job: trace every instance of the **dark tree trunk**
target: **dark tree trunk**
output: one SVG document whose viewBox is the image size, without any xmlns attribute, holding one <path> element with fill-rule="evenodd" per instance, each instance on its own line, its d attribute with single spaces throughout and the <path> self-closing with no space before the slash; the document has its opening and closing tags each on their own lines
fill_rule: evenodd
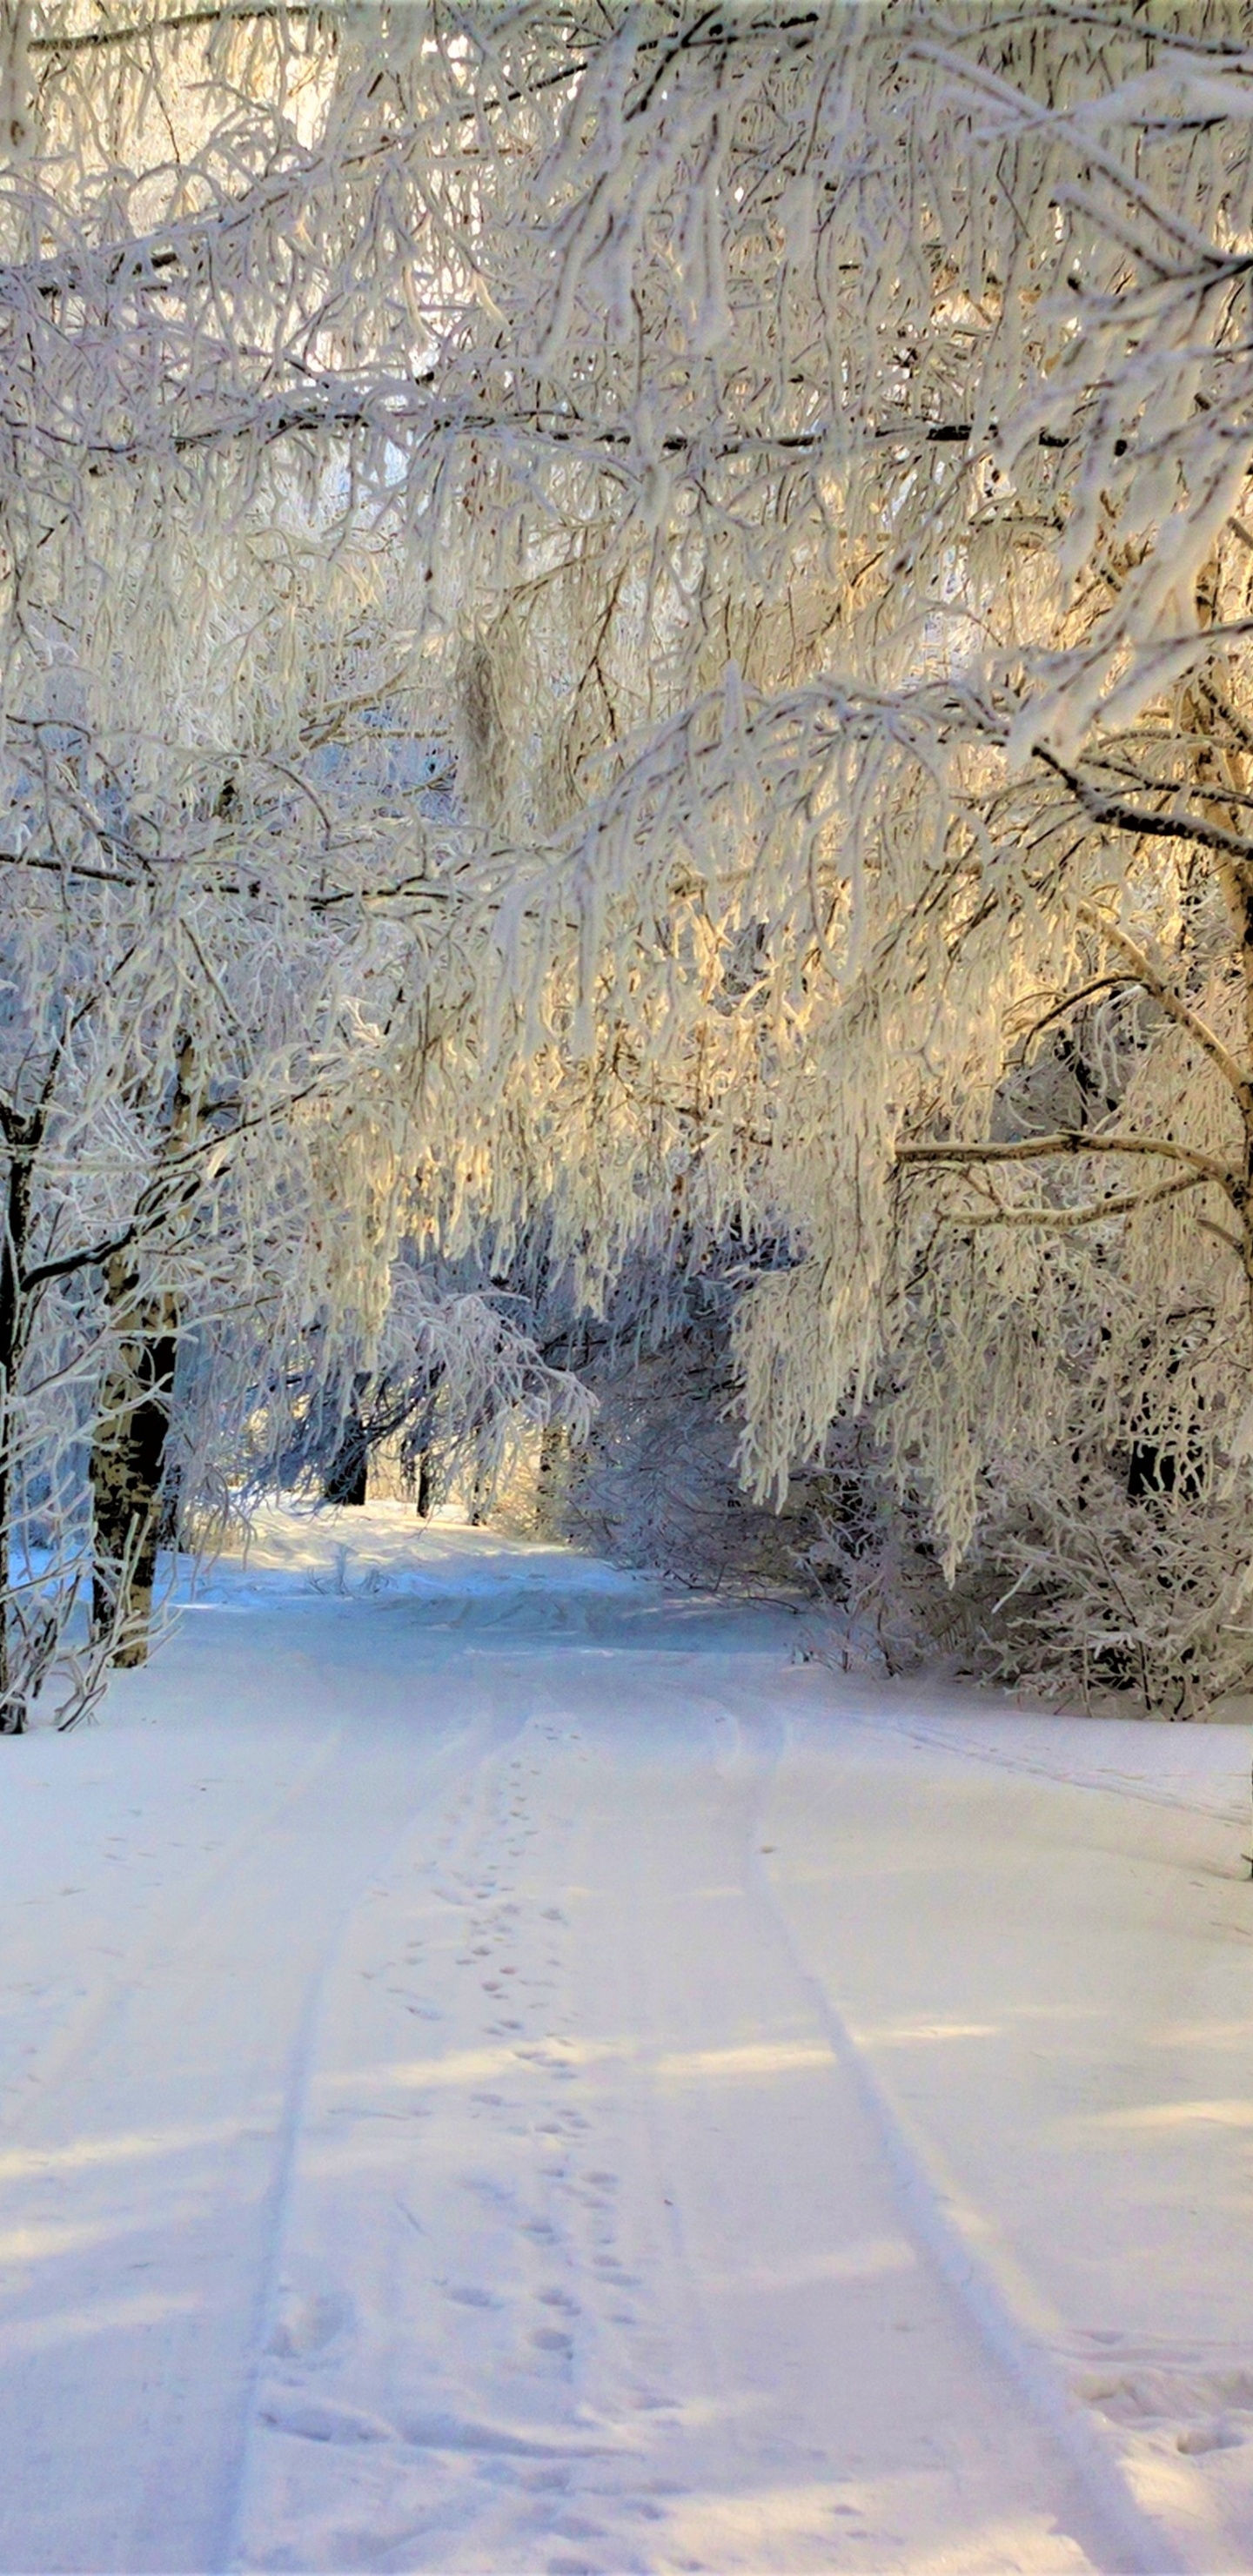
<svg viewBox="0 0 1253 2576">
<path fill-rule="evenodd" d="M 562 1467 L 569 1453 L 569 1436 L 565 1424 L 548 1422 L 541 1430 L 537 1477 L 537 1503 L 541 1509 L 550 1500 Z"/>
<path fill-rule="evenodd" d="M 338 1447 L 324 1482 L 324 1500 L 331 1505 L 361 1507 L 367 1502 L 369 1441 L 355 1396 L 345 1419 Z"/>
<path fill-rule="evenodd" d="M 12 1396 L 21 1351 L 23 1327 L 22 1275 L 29 1224 L 33 1163 L 41 1122 L 26 1121 L 7 1125 L 10 1160 L 0 1257 L 0 1734 L 19 1734 L 25 1731 L 25 1702 L 14 1676 L 9 1631 L 8 1598 L 11 1575 L 12 1525 Z"/>
<path fill-rule="evenodd" d="M 157 1535 L 158 1548 L 177 1552 L 181 1543 L 181 1495 L 182 1475 L 180 1462 L 170 1459 L 167 1452 L 162 1489 Z"/>
<path fill-rule="evenodd" d="M 418 1517 L 428 1519 L 436 1503 L 438 1488 L 438 1450 L 436 1440 L 436 1417 L 439 1387 L 444 1374 L 443 1363 L 437 1362 L 432 1365 L 425 1387 L 422 1401 L 413 1415 L 402 1448 L 402 1460 L 407 1474 L 412 1475 L 415 1460 L 417 1468 L 416 1507 Z"/>
<path fill-rule="evenodd" d="M 146 1660 L 162 1517 L 162 1497 L 177 1361 L 177 1308 L 169 1292 L 142 1302 L 127 1315 L 124 1304 L 137 1285 L 133 1273 L 110 1279 L 111 1302 L 122 1311 L 122 1329 L 116 1355 L 103 1384 L 89 1470 L 94 1506 L 93 1633 L 98 1638 L 116 1635 L 115 1663 L 132 1667 Z"/>
<path fill-rule="evenodd" d="M 105 1264 L 104 1277 L 116 1345 L 102 1384 L 89 1464 L 94 1520 L 92 1628 L 95 1639 L 112 1639 L 112 1661 L 126 1668 L 144 1663 L 148 1651 L 157 1558 L 166 1514 L 165 1480 L 177 1365 L 179 1311 L 171 1290 L 143 1290 L 134 1255 L 119 1251 Z M 185 1033 L 178 1042 L 168 1117 L 156 1178 L 171 1169 L 196 1129 L 199 1114 L 195 1089 L 195 1053 L 192 1038 Z M 171 1186 L 169 1211 L 189 1206 L 199 1184 L 194 1171 Z"/>
</svg>

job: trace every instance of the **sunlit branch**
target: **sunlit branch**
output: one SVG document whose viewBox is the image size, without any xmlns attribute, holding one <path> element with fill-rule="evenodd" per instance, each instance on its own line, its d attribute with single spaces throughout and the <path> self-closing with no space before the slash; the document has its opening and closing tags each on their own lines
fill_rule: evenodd
<svg viewBox="0 0 1253 2576">
<path fill-rule="evenodd" d="M 1131 976 L 1157 1001 L 1172 1020 L 1187 1031 L 1208 1056 L 1235 1095 L 1246 1118 L 1253 1122 L 1253 1082 L 1215 1032 L 1182 998 L 1175 987 L 1155 969 L 1144 951 L 1116 924 L 1090 904 L 1081 903 L 1077 915 L 1125 959 Z"/>
<path fill-rule="evenodd" d="M 1050 1135 L 1005 1142 L 978 1142 L 928 1143 L 897 1145 L 895 1156 L 896 1165 L 981 1165 L 1108 1153 L 1166 1158 L 1184 1163 L 1201 1177 L 1218 1184 L 1237 1206 L 1243 1202 L 1243 1186 L 1237 1174 L 1213 1156 L 1167 1139 L 1095 1134 L 1087 1130 L 1061 1130 Z"/>
</svg>

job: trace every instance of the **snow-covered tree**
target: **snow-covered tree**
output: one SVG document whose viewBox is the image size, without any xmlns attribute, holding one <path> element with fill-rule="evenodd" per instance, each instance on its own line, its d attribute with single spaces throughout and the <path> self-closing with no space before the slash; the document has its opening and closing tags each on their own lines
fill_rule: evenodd
<svg viewBox="0 0 1253 2576">
<path fill-rule="evenodd" d="M 0 1109 L 8 1171 L 0 1330 L 0 1562 L 11 1569 L 0 1630 L 0 1724 L 17 1725 L 50 1669 L 67 1676 L 66 1713 L 82 1708 L 107 1660 L 143 1653 L 162 1510 L 174 1472 L 194 1505 L 197 1474 L 218 1478 L 269 1356 L 314 1331 L 327 1351 L 339 1325 L 358 1342 L 384 1320 L 406 1112 L 384 1075 L 431 1035 L 432 992 L 450 958 L 450 891 L 429 851 L 432 754 L 416 723 L 420 621 L 404 566 L 381 542 L 378 480 L 358 507 L 335 435 L 296 453 L 274 436 L 262 391 L 217 443 L 184 429 L 223 394 L 232 348 L 286 304 L 283 275 L 223 270 L 197 233 L 193 300 L 175 254 L 143 249 L 136 222 L 170 223 L 255 157 L 299 155 L 304 77 L 272 30 L 199 27 L 202 82 L 187 92 L 185 31 L 15 22 L 10 77 L 27 83 L 20 138 L 1 182 L 6 442 L 0 460 L 0 652 L 3 656 Z M 91 1647 L 70 1643 L 94 1530 Z"/>
<path fill-rule="evenodd" d="M 534 1225 L 593 1304 L 632 1260 L 659 1278 L 737 1245 L 745 1467 L 764 1492 L 822 1449 L 841 1406 L 877 1403 L 904 1483 L 931 1500 L 949 1565 L 971 1544 L 1004 1456 L 1082 1447 L 1155 1532 L 1190 1515 L 1219 1566 L 1248 1362 L 1250 1112 L 1245 519 L 1251 73 L 1234 0 L 1185 5 L 863 10 L 598 5 L 162 12 L 99 23 L 74 1 L 5 21 L 9 161 L 0 191 L 0 396 L 6 705 L 72 727 L 124 784 L 101 822 L 155 862 L 131 811 L 199 835 L 206 988 L 227 998 L 195 1079 L 243 1097 L 225 1026 L 284 1030 L 255 1110 L 260 1201 L 344 1074 L 354 1113 L 323 1119 L 327 1207 L 373 1258 L 338 1261 L 335 1311 L 379 1302 L 402 1229 L 455 1255 L 488 1238 L 504 1259 Z M 456 791 L 431 801 L 388 731 L 456 763 Z M 150 1115 L 178 1122 L 182 1018 L 173 1015 Z M 1094 1511 L 1092 1478 L 1023 1547 Z"/>
<path fill-rule="evenodd" d="M 700 1223 L 794 1246 L 745 1296 L 740 1325 L 750 1468 L 777 1489 L 845 1402 L 882 1397 L 901 1472 L 931 1491 L 950 1567 L 975 1535 L 980 1475 L 1076 1441 L 1076 1405 L 1102 1450 L 1066 1509 L 1114 1538 L 1134 1503 L 1150 1564 L 1114 1652 L 1142 1628 L 1184 1520 L 1212 1551 L 1209 1599 L 1242 1577 L 1225 1553 L 1248 1373 L 1250 1089 L 1245 529 L 1250 77 L 1238 11 L 976 10 L 868 12 L 630 15 L 580 31 L 578 77 L 562 79 L 570 19 L 526 10 L 508 22 L 509 145 L 486 158 L 481 269 L 502 361 L 538 351 L 534 420 L 498 400 L 481 423 L 481 539 L 466 571 L 465 774 L 485 834 L 533 848 L 501 897 L 502 990 L 537 1059 L 551 1030 L 566 1049 L 546 1132 L 568 1245 L 581 1259 L 694 1201 Z M 511 168 L 526 170 L 529 240 L 500 213 Z M 1075 1073 L 1064 1115 L 1043 1117 L 1059 1042 Z"/>
<path fill-rule="evenodd" d="M 572 1369 L 556 1365 L 537 1341 L 531 1300 L 500 1284 L 472 1289 L 416 1261 L 407 1245 L 392 1267 L 390 1295 L 382 1328 L 351 1343 L 341 1321 L 334 1335 L 335 1374 L 315 1348 L 309 1381 L 296 1376 L 258 1417 L 254 1435 L 266 1435 L 249 1470 L 252 1483 L 292 1486 L 314 1478 L 328 1504 L 365 1505 L 372 1458 L 386 1458 L 423 1518 L 450 1487 L 462 1487 L 483 1515 L 535 1436 L 561 1434 L 577 1443 L 586 1439 L 595 1406 Z"/>
</svg>

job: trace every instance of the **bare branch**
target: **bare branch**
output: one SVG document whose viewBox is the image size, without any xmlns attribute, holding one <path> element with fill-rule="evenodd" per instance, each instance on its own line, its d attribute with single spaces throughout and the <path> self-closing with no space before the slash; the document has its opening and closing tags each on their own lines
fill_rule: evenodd
<svg viewBox="0 0 1253 2576">
<path fill-rule="evenodd" d="M 1145 811 L 1103 791 L 1073 771 L 1042 745 L 1035 745 L 1035 756 L 1059 777 L 1095 822 L 1116 830 L 1140 836 L 1188 842 L 1233 860 L 1243 884 L 1253 888 L 1253 842 L 1193 813 L 1164 815 Z"/>
<path fill-rule="evenodd" d="M 1212 1184 L 1206 1175 L 1190 1173 L 1178 1179 L 1163 1183 L 1149 1191 L 1118 1194 L 1077 1208 L 1003 1208 L 954 1216 L 951 1221 L 965 1228 L 1001 1225 L 1044 1226 L 1057 1231 L 1070 1231 L 1107 1218 L 1118 1217 Z M 1234 1238 L 1224 1235 L 1224 1240 L 1235 1242 Z"/>
<path fill-rule="evenodd" d="M 1155 1156 L 1183 1162 L 1200 1176 L 1217 1184 L 1237 1207 L 1243 1204 L 1244 1186 L 1238 1173 L 1212 1156 L 1165 1139 L 1118 1136 L 1075 1130 L 1009 1142 L 980 1141 L 897 1145 L 894 1159 L 897 1165 L 977 1165 L 1107 1153 Z"/>
<path fill-rule="evenodd" d="M 1123 930 L 1092 905 L 1080 903 L 1077 916 L 1093 929 L 1126 960 L 1130 974 L 1157 1000 L 1171 1019 L 1188 1032 L 1211 1060 L 1236 1097 L 1246 1122 L 1253 1126 L 1253 1081 L 1207 1023 L 1186 1003 L 1169 980 L 1160 974 L 1140 947 Z"/>
<path fill-rule="evenodd" d="M 301 5 L 301 0 L 277 0 L 277 5 L 266 5 L 266 0 L 253 0 L 253 5 L 195 8 L 148 21 L 113 27 L 103 26 L 56 36 L 33 36 L 29 43 L 30 54 L 55 58 L 123 46 L 131 42 L 232 24 L 297 22 L 327 13 L 321 7 Z"/>
</svg>

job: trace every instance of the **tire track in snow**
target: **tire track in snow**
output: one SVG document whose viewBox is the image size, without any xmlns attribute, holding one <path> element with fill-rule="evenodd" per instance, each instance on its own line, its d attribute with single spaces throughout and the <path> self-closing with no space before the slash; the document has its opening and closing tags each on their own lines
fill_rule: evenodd
<svg viewBox="0 0 1253 2576">
<path fill-rule="evenodd" d="M 1242 1751 L 1239 1792 L 1218 1801 L 1190 1797 L 1120 1773 L 1037 1760 L 1007 1746 L 979 1742 L 973 1731 L 957 1735 L 890 1711 L 872 1714 L 856 1709 L 836 1709 L 835 1716 L 870 1733 L 889 1733 L 918 1747 L 943 1751 L 972 1762 L 1005 1770 L 1015 1775 L 1041 1779 L 1055 1786 L 1123 1798 L 1249 1830 L 1250 1793 L 1246 1787 Z M 1041 1725 L 1065 1723 L 1044 1716 Z M 1135 1720 L 1120 1720 L 1113 1723 L 1134 1724 Z M 1162 1721 L 1145 1720 L 1149 1726 Z"/>
<path fill-rule="evenodd" d="M 112 2016 L 127 2012 L 136 1988 L 147 1983 L 157 1965 L 168 1963 L 172 1950 L 189 1945 L 221 1900 L 224 1886 L 239 1876 L 267 1839 L 278 1830 L 316 1786 L 322 1774 L 341 1749 L 343 1728 L 337 1725 L 278 1799 L 237 1831 L 227 1847 L 179 1888 L 180 1918 L 174 1933 L 163 1910 L 155 1909 L 152 1924 L 116 1967 L 83 1993 L 71 1999 L 21 2071 L 21 2092 L 13 2085 L 0 2100 L 0 2137 L 14 2143 L 22 2138 L 34 2118 L 46 2108 L 58 2085 L 75 2072 L 93 2045 L 98 2043 Z"/>
<path fill-rule="evenodd" d="M 170 1865 L 120 1965 L 58 2022 L 40 2067 L 45 2081 L 12 2110 L 9 2129 L 22 2143 L 0 2155 L 8 2255 L 1 2332 L 14 2365 L 8 2376 L 5 2529 L 18 2565 L 206 2567 L 220 2564 L 247 2424 L 247 2400 L 277 2257 L 275 2240 L 315 2037 L 319 1997 L 358 1903 L 423 1806 L 438 1808 L 502 1730 L 482 1690 L 451 1701 L 443 1688 L 421 1732 L 389 1706 L 381 1731 L 334 1724 L 297 1772 L 187 1884 Z M 54 2472 L 61 2436 L 42 2431 L 52 2405 L 76 2406 L 96 2334 L 111 2336 L 101 2398 L 85 2419 L 92 2465 Z M 160 1791 L 149 1834 L 165 1816 Z"/>
<path fill-rule="evenodd" d="M 844 2357 L 852 2358 L 847 2294 L 812 2292 L 807 2321 L 786 2308 L 791 2268 L 798 2286 L 822 2281 L 830 2251 L 833 2280 L 855 2279 L 858 2252 L 880 2253 L 893 2194 L 886 2174 L 862 2198 L 857 2165 L 883 2167 L 877 2126 L 836 2050 L 746 1858 L 761 1794 L 759 1733 L 760 1687 L 711 1676 L 703 1663 L 684 1671 L 637 1670 L 645 1765 L 640 1802 L 622 1810 L 618 1864 L 603 1886 L 595 1868 L 605 1821 L 636 1778 L 631 1750 L 615 1765 L 612 1693 L 600 1739 L 602 1824 L 590 1819 L 580 1876 L 598 1886 L 601 1949 L 616 1927 L 627 1935 L 617 1974 L 621 2028 L 632 2033 L 611 2107 L 637 2235 L 642 2218 L 657 2231 L 646 2272 L 650 2365 L 641 2460 L 619 2509 L 649 2516 L 649 2528 L 609 2565 L 788 2567 L 901 2564 L 897 2516 L 918 2517 L 924 2479 L 943 2522 L 973 2538 L 965 2519 L 977 2495 L 988 2515 L 1016 2510 L 1015 2480 L 1033 2523 L 1065 2494 L 1058 2563 L 1073 2564 L 1066 2537 L 1090 2521 L 1070 2468 L 987 2359 L 925 2246 L 908 2331 L 921 2326 L 941 2371 L 948 2362 L 957 2387 L 926 2388 L 921 2349 L 893 2345 L 902 2294 L 897 2259 L 862 2303 L 887 2408 L 899 2396 L 910 2428 L 881 2448 L 862 2407 L 845 2405 Z M 774 2110 L 782 2168 L 755 2076 L 784 2084 Z M 721 1925 L 708 1966 L 692 1972 L 700 1923 Z M 1013 2465 L 1003 2471 L 988 2428 L 1009 2429 Z M 600 2355 L 598 2404 L 606 2402 L 616 2356 Z M 456 2560 L 457 2565 L 530 2565 L 515 2555 Z M 754 2314 L 748 2285 L 756 2252 L 764 2295 Z M 970 2398 L 976 2411 L 970 2440 L 960 2407 Z M 727 1904 L 727 1912 L 702 1917 L 701 1899 Z M 629 2120 L 637 2151 L 623 2157 Z M 913 2495 L 893 2505 L 893 2481 Z M 582 2567 L 606 2564 L 591 2548 Z M 779 2224 L 780 2193 L 792 2209 Z"/>
<path fill-rule="evenodd" d="M 305 2436 L 309 2461 L 269 2462 L 239 2554 L 245 2565 L 283 2565 L 293 2546 L 315 2564 L 581 2568 L 639 2566 L 636 2529 L 666 2510 L 648 2490 L 643 2427 L 657 2425 L 673 2402 L 659 2394 L 657 2342 L 666 2338 L 649 2289 L 667 2268 L 664 2226 L 647 2265 L 621 2256 L 618 2205 L 622 2140 L 617 2119 L 586 2091 L 588 2048 L 567 1992 L 574 1951 L 569 1912 L 551 1900 L 569 1873 L 563 1859 L 585 1726 L 530 1716 L 483 1764 L 472 1820 L 433 1888 L 458 1923 L 454 1982 L 444 1985 L 456 2022 L 433 2066 L 435 2102 L 462 2135 L 416 2148 L 417 2240 L 399 2314 L 372 2318 L 366 2350 L 347 2350 L 328 2390 L 320 2367 L 308 2391 L 302 2366 L 280 2375 L 260 2420 L 280 2436 Z M 416 2385 L 392 2387 L 382 2343 L 395 2328 L 413 2353 L 415 2318 L 438 2318 Z M 335 2229 L 318 2223 L 316 2158 L 304 2245 L 309 2280 Z M 456 2208 L 459 2185 L 482 2215 L 466 2224 Z M 620 2043 L 592 2045 L 591 2064 L 618 2057 Z M 367 2556 L 359 2556 L 363 2516 L 375 2526 Z M 344 2464 L 327 2489 L 328 2445 Z M 552 1764 L 568 1773 L 553 1795 Z M 466 2460 L 481 2464 L 467 2488 Z"/>
<path fill-rule="evenodd" d="M 288 2064 L 267 2209 L 248 2366 L 234 2460 L 226 2485 L 212 2567 L 232 2569 L 241 2562 L 264 2371 L 278 2331 L 283 2268 L 324 2007 L 358 1913 L 378 1879 L 387 1879 L 414 1838 L 418 1812 L 441 1794 L 439 1772 L 452 1774 L 442 1794 L 455 1802 L 442 1827 L 435 1821 L 435 1848 L 428 1866 L 432 1883 L 453 1869 L 474 1835 L 476 1798 L 485 1767 L 526 1723 L 523 1711 L 507 1719 L 495 1708 L 468 1723 L 464 1733 L 422 1770 L 417 1806 L 410 1805 L 381 1850 L 373 1853 L 337 1911 L 324 1947 L 308 1983 Z"/>
<path fill-rule="evenodd" d="M 771 1782 L 785 1743 L 784 1726 L 776 1720 L 769 1730 L 746 1866 L 828 2038 L 835 2059 L 853 2078 L 883 2151 L 909 2232 L 982 2344 L 1025 2401 L 1031 2417 L 1059 2451 L 1078 2482 L 1092 2518 L 1089 2532 L 1078 2534 L 1098 2565 L 1143 2576 L 1181 2576 L 1180 2542 L 1132 2495 L 1118 2457 L 1071 2393 L 1040 2330 L 1022 2314 L 1028 2305 L 1041 2314 L 1042 2304 L 1029 2283 L 1007 2279 L 1013 2258 L 992 2254 L 992 2231 L 941 2168 L 937 2154 L 893 2103 L 823 1979 L 808 1968 L 762 1858 L 763 1818 Z"/>
<path fill-rule="evenodd" d="M 518 1729 L 480 1762 L 441 1868 L 420 1864 L 426 1888 L 455 1909 L 459 1936 L 414 1971 L 416 1995 L 433 1973 L 458 1969 L 456 2031 L 446 2033 L 436 2106 L 458 2104 L 438 2155 L 425 2146 L 410 2161 L 432 2190 L 415 2202 L 419 2267 L 394 2307 L 376 2311 L 367 2348 L 276 2375 L 275 2403 L 259 2420 L 278 2435 L 249 2528 L 241 2476 L 235 2552 L 245 2565 L 548 2567 L 843 2565 L 851 2522 L 818 2529 L 818 2517 L 853 2513 L 859 2483 L 840 2411 L 806 2401 L 800 2430 L 780 2410 L 769 2348 L 746 2351 L 709 2271 L 732 2272 L 757 2241 L 768 2265 L 769 2167 L 743 2185 L 769 2134 L 735 2085 L 736 2059 L 830 2061 L 821 2109 L 805 2106 L 808 2162 L 785 2237 L 807 2252 L 831 2222 L 827 2112 L 844 2122 L 844 2168 L 860 2157 L 880 2175 L 871 2197 L 875 2218 L 841 2207 L 825 2248 L 894 2223 L 893 2198 L 920 2258 L 915 2322 L 932 2320 L 933 2400 L 920 2356 L 896 2371 L 887 2298 L 872 2291 L 889 2404 L 908 2382 L 916 2416 L 967 2465 L 935 2483 L 949 2527 L 963 2529 L 963 2475 L 985 2511 L 1014 2510 L 1015 2480 L 1030 2461 L 1021 2495 L 1065 2510 L 1062 2533 L 1100 2534 L 1088 2560 L 1146 2575 L 1178 2563 L 1155 2546 L 1131 2548 L 1105 2483 L 1078 2471 L 1037 2402 L 938 2259 L 924 2191 L 914 2209 L 864 2081 L 829 2018 L 750 1857 L 763 1788 L 759 1685 L 626 1665 L 613 1681 L 584 1672 L 556 1775 L 538 1781 L 533 1806 Z M 527 1965 L 518 1904 L 543 1910 L 569 1808 L 579 1809 L 584 1737 L 601 1765 L 578 1876 L 581 1938 L 602 1945 L 626 1935 L 626 1973 L 554 2009 L 503 1976 Z M 366 2276 L 337 2231 L 335 2194 L 362 2188 L 368 2166 L 320 2182 L 315 2136 L 305 2251 L 328 2247 L 341 2290 Z M 700 1982 L 682 1962 L 700 1918 L 686 1910 L 701 1877 L 728 1900 L 726 1970 Z M 637 1810 L 629 1749 L 619 1756 L 614 1699 L 625 1683 L 639 1702 L 647 1795 Z M 352 1991 L 340 1993 L 349 2047 L 330 2089 L 367 2087 L 388 2048 L 352 2046 Z M 560 2113 L 582 2093 L 574 2051 L 608 2033 L 612 2042 L 583 2101 L 592 2120 L 571 2136 Z M 768 2518 L 792 2481 L 810 2477 L 794 2555 Z M 481 2242 L 456 2207 L 460 2189 L 481 2195 Z M 747 1945 L 762 1955 L 751 1997 L 736 1991 Z M 886 2463 L 907 2482 L 920 2461 L 906 2441 Z M 868 2505 L 897 2564 L 891 2505 Z M 763 2045 L 742 2047 L 745 2010 L 762 2014 Z M 411 2358 L 391 2375 L 385 2344 L 395 2328 Z M 762 2555 L 735 2516 L 763 2515 Z M 361 1973 L 379 1955 L 373 1927 L 363 1926 Z M 737 2212 L 730 2234 L 716 2206 L 721 2181 Z M 987 2427 L 1009 2437 L 1002 2475 Z M 983 2430 L 962 2450 L 969 2401 Z M 541 1846 L 530 1843 L 531 1814 L 549 1819 Z M 793 2370 L 804 2341 L 778 2349 Z M 623 2176 L 620 2212 L 604 2198 Z"/>
</svg>

